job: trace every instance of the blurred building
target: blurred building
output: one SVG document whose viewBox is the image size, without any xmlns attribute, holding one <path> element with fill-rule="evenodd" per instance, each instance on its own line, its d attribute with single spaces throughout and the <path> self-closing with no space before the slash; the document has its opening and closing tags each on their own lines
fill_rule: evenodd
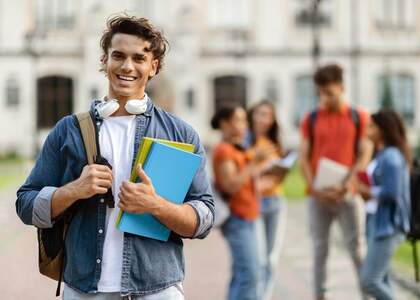
<svg viewBox="0 0 420 300">
<path fill-rule="evenodd" d="M 215 108 L 230 100 L 247 106 L 266 97 L 276 104 L 282 125 L 286 143 L 293 146 L 298 142 L 298 123 L 303 114 L 317 104 L 311 77 L 314 66 L 311 55 L 312 48 L 311 11 L 313 0 L 207 0 L 203 1 L 183 0 L 101 0 L 0 0 L 0 97 L 1 117 L 0 153 L 16 151 L 26 156 L 34 155 L 50 128 L 64 115 L 89 109 L 90 99 L 106 94 L 106 80 L 99 71 L 99 40 L 108 15 L 124 11 L 141 16 L 146 16 L 163 29 L 171 44 L 165 68 L 150 84 L 148 91 L 157 103 L 185 119 L 197 129 L 206 143 L 212 143 L 216 137 L 208 125 Z M 395 108 L 401 112 L 412 130 L 420 127 L 420 2 L 415 0 L 322 0 L 317 21 L 321 29 L 321 63 L 338 62 L 345 67 L 348 98 L 353 103 L 374 110 L 380 107 L 386 94 L 390 94 Z"/>
</svg>

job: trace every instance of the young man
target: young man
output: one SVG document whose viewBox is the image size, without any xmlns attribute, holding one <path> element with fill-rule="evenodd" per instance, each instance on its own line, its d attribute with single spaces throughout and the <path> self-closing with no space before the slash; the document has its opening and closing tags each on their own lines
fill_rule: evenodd
<svg viewBox="0 0 420 300">
<path fill-rule="evenodd" d="M 326 299 L 326 263 L 328 255 L 330 226 L 334 220 L 338 220 L 342 230 L 346 245 L 357 271 L 361 264 L 363 247 L 363 204 L 359 197 L 353 191 L 352 183 L 358 170 L 364 169 L 371 157 L 371 147 L 366 138 L 366 131 L 368 119 L 368 115 L 365 111 L 358 109 L 354 112 L 344 99 L 343 70 L 337 65 L 328 65 L 318 69 L 314 77 L 320 100 L 319 107 L 304 118 L 301 127 L 302 140 L 300 152 L 301 156 L 301 166 L 306 180 L 310 189 L 310 227 L 314 248 L 314 270 L 315 296 L 317 300 Z M 316 176 L 319 160 L 324 157 L 333 160 L 348 167 L 350 172 L 347 180 L 339 185 L 321 190 L 313 189 L 313 183 Z"/>
<path fill-rule="evenodd" d="M 213 224 L 214 207 L 208 178 L 205 171 L 205 159 L 199 169 L 186 196 L 185 203 L 181 205 L 174 204 L 156 194 L 151 181 L 140 166 L 135 166 L 142 183 L 129 183 L 130 171 L 142 137 L 147 136 L 194 144 L 197 154 L 205 158 L 205 153 L 196 132 L 188 125 L 176 117 L 155 106 L 145 93 L 146 83 L 158 73 L 163 64 L 167 42 L 160 32 L 144 18 L 118 16 L 109 20 L 101 41 L 103 53 L 101 60 L 102 68 L 109 82 L 107 94 L 103 101 L 94 101 L 91 110 L 99 131 L 99 147 L 102 155 L 113 168 L 98 164 L 87 165 L 83 143 L 76 122 L 71 115 L 60 120 L 49 135 L 30 175 L 17 193 L 16 209 L 19 217 L 27 224 L 42 228 L 52 227 L 55 219 L 60 217 L 72 204 L 78 202 L 79 206 L 69 228 L 66 240 L 66 264 L 64 272 L 65 285 L 63 299 L 166 299 L 183 299 L 182 282 L 184 278 L 184 261 L 181 237 L 194 238 L 205 238 Z M 114 227 L 119 210 L 134 213 L 151 213 L 173 232 L 168 241 L 164 242 L 123 233 Z M 108 207 L 103 199 L 93 196 L 106 193 L 111 187 L 115 202 L 115 208 Z M 115 110 L 109 117 L 103 104 L 111 102 Z M 130 106 L 136 105 L 134 113 Z"/>
</svg>

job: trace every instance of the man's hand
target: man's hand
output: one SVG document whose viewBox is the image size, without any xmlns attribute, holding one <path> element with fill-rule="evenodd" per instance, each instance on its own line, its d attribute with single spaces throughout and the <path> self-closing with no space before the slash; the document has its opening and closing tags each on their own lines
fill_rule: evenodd
<svg viewBox="0 0 420 300">
<path fill-rule="evenodd" d="M 57 189 L 52 197 L 51 212 L 51 218 L 54 218 L 58 216 L 62 213 L 75 202 L 80 199 L 87 199 L 97 194 L 105 194 L 110 187 L 112 186 L 113 178 L 111 169 L 107 166 L 95 164 L 91 164 L 84 167 L 79 178 Z"/>
<path fill-rule="evenodd" d="M 84 167 L 80 176 L 78 179 L 68 184 L 68 188 L 74 191 L 77 199 L 86 199 L 91 197 L 97 194 L 105 194 L 112 185 L 113 177 L 111 169 L 107 166 L 95 164 L 91 164 Z"/>
<path fill-rule="evenodd" d="M 324 203 L 330 203 L 337 204 L 341 202 L 344 197 L 347 191 L 347 189 L 343 187 L 337 186 L 333 186 L 335 187 L 332 187 L 320 190 L 313 189 L 312 192 L 312 196 L 317 200 Z"/>
<path fill-rule="evenodd" d="M 141 180 L 141 183 L 133 183 L 128 181 L 124 181 L 121 186 L 119 195 L 119 207 L 124 211 L 137 214 L 142 213 L 152 213 L 158 209 L 162 207 L 162 203 L 163 199 L 156 194 L 151 180 L 144 171 L 140 165 L 138 165 L 137 170 L 138 175 Z"/>
<path fill-rule="evenodd" d="M 360 181 L 357 181 L 356 187 L 358 192 L 365 201 L 367 201 L 371 199 L 372 198 L 371 189 L 369 186 Z"/>
</svg>

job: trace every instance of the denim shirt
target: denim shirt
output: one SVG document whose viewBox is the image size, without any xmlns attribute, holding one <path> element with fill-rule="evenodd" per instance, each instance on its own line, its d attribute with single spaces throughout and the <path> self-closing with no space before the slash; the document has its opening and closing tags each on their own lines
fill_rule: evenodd
<svg viewBox="0 0 420 300">
<path fill-rule="evenodd" d="M 51 218 L 51 198 L 56 189 L 78 178 L 87 162 L 82 139 L 76 122 L 73 116 L 66 116 L 58 122 L 48 136 L 33 169 L 23 185 L 17 190 L 16 211 L 24 223 L 41 228 L 53 227 L 54 222 Z M 183 242 L 179 235 L 172 233 L 168 241 L 164 242 L 124 233 L 121 295 L 144 295 L 160 291 L 184 280 L 184 269 Z M 99 201 L 94 198 L 78 201 L 80 206 L 74 216 L 68 230 L 65 246 L 67 260 L 63 276 L 64 282 L 76 290 L 87 293 L 96 293 L 101 271 L 101 262 L 105 235 L 106 203 Z M 193 238 L 204 238 L 209 232 L 214 222 L 214 207 L 211 189 L 205 167 L 205 153 L 198 136 L 194 129 L 178 118 L 157 107 L 148 98 L 148 108 L 145 113 L 136 116 L 136 127 L 133 164 L 141 141 L 144 136 L 171 140 L 195 145 L 195 152 L 204 158 L 200 167 L 195 176 L 184 202 L 194 208 L 199 223 Z M 102 123 L 94 108 L 96 100 L 91 107 L 99 130 Z"/>
<path fill-rule="evenodd" d="M 387 147 L 379 152 L 376 157 L 377 161 L 377 165 L 373 173 L 373 180 L 375 185 L 372 189 L 372 194 L 378 201 L 378 207 L 375 216 L 375 238 L 381 238 L 389 236 L 398 231 L 408 233 L 410 225 L 410 205 L 409 172 L 407 164 L 405 159 L 401 152 L 395 147 Z"/>
</svg>

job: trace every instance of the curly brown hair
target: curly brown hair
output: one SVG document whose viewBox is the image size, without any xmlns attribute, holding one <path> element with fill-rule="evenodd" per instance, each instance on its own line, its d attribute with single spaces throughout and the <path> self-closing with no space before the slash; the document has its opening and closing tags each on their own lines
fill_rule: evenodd
<svg viewBox="0 0 420 300">
<path fill-rule="evenodd" d="M 169 46 L 168 42 L 160 30 L 153 26 L 149 20 L 145 18 L 138 18 L 134 16 L 124 15 L 118 15 L 108 19 L 107 23 L 107 27 L 102 36 L 100 41 L 100 45 L 102 49 L 101 62 L 103 64 L 108 54 L 112 39 L 115 34 L 120 33 L 134 35 L 147 41 L 150 43 L 150 47 L 145 51 L 152 52 L 154 59 L 158 59 L 158 64 L 156 74 L 158 74 L 164 63 L 164 57 Z M 105 71 L 102 67 L 100 71 Z"/>
<path fill-rule="evenodd" d="M 343 83 L 343 71 L 342 67 L 337 64 L 331 64 L 323 66 L 322 66 L 317 69 L 315 73 L 313 78 L 314 82 L 318 87 L 321 86 L 325 86 L 332 83 L 339 83 L 339 84 Z"/>
</svg>

